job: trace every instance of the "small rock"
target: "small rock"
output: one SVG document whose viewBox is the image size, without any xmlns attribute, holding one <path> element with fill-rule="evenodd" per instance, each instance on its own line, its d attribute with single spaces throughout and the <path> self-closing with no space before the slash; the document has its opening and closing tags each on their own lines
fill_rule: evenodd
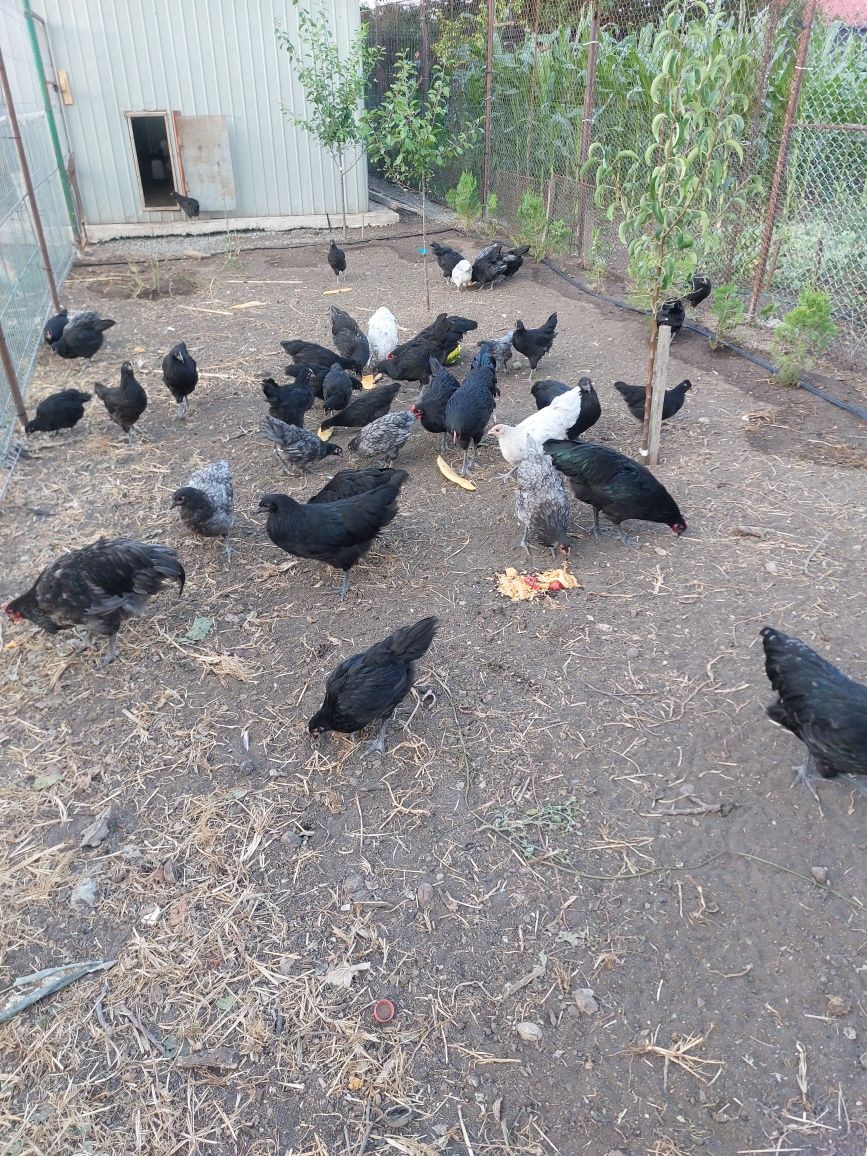
<svg viewBox="0 0 867 1156">
<path fill-rule="evenodd" d="M 641 653 L 639 648 L 635 646 L 630 646 L 626 651 L 626 657 L 629 659 L 635 659 L 639 657 Z"/>
<path fill-rule="evenodd" d="M 778 571 L 778 567 L 776 563 L 772 560 L 765 563 L 765 570 L 770 574 L 775 575 Z"/>
<path fill-rule="evenodd" d="M 840 996 L 832 995 L 827 997 L 826 1007 L 825 1011 L 828 1016 L 836 1018 L 847 1015 L 851 1010 L 851 1004 Z"/>
<path fill-rule="evenodd" d="M 710 425 L 710 420 L 707 416 L 702 416 L 698 418 L 698 423 L 704 425 Z"/>
<path fill-rule="evenodd" d="M 353 872 L 346 876 L 342 883 L 343 895 L 350 896 L 366 889 L 365 882 L 362 876 L 358 872 Z"/>
<path fill-rule="evenodd" d="M 516 1031 L 520 1038 L 526 1042 L 532 1042 L 537 1043 L 541 1041 L 543 1037 L 543 1030 L 540 1024 L 530 1021 L 522 1021 L 516 1025 Z"/>
<path fill-rule="evenodd" d="M 596 1014 L 599 1010 L 599 1006 L 594 997 L 594 989 L 586 988 L 575 990 L 574 997 L 575 1003 L 581 1013 L 589 1016 Z"/>
<path fill-rule="evenodd" d="M 96 848 L 108 837 L 110 821 L 113 813 L 111 805 L 99 813 L 92 823 L 82 831 L 80 841 L 82 847 Z"/>
<path fill-rule="evenodd" d="M 433 887 L 430 883 L 424 882 L 419 885 L 416 891 L 416 899 L 420 908 L 425 908 L 429 907 L 433 899 L 434 893 Z"/>
<path fill-rule="evenodd" d="M 611 633 L 614 627 L 609 624 L 601 623 L 597 623 L 596 627 L 599 632 L 605 634 Z"/>
<path fill-rule="evenodd" d="M 74 910 L 79 910 L 85 907 L 93 909 L 96 906 L 98 897 L 96 884 L 93 880 L 88 878 L 79 882 L 73 890 L 70 897 L 70 902 Z"/>
<path fill-rule="evenodd" d="M 302 846 L 302 839 L 295 831 L 288 831 L 282 837 L 282 839 L 291 849 L 296 850 Z"/>
<path fill-rule="evenodd" d="M 811 866 L 810 871 L 811 875 L 817 884 L 824 885 L 828 882 L 828 872 L 824 867 L 818 866 Z"/>
<path fill-rule="evenodd" d="M 860 1055 L 859 1060 L 860 1065 L 863 1069 L 867 1069 L 867 1051 L 866 1051 Z"/>
<path fill-rule="evenodd" d="M 135 867 L 144 868 L 148 866 L 147 862 L 142 854 L 141 850 L 135 844 L 127 844 L 121 850 L 122 857 L 126 862 Z"/>
</svg>

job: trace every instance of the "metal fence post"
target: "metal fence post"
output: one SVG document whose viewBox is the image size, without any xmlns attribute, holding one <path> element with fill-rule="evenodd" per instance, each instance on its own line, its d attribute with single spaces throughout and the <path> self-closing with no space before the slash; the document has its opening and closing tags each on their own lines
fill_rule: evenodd
<svg viewBox="0 0 867 1156">
<path fill-rule="evenodd" d="M 576 247 L 579 260 L 583 263 L 585 258 L 586 220 L 589 210 L 590 186 L 580 171 L 588 158 L 591 141 L 598 59 L 599 37 L 599 17 L 597 4 L 594 0 L 591 11 L 590 36 L 583 108 L 578 173 L 580 196 L 576 238 Z"/>
<path fill-rule="evenodd" d="M 758 261 L 748 313 L 750 321 L 754 318 L 766 272 L 768 256 L 780 201 L 781 191 L 787 163 L 792 130 L 799 101 L 805 67 L 818 0 L 807 0 L 802 29 L 799 39 L 795 64 L 770 193 Z"/>
<path fill-rule="evenodd" d="M 23 0 L 23 9 L 34 59 L 36 73 L 41 90 L 49 132 L 57 164 L 57 168 L 72 229 L 77 245 L 82 246 L 82 236 L 69 177 L 66 168 L 52 104 L 45 75 L 44 64 L 35 27 L 35 20 L 29 0 Z"/>
<path fill-rule="evenodd" d="M 18 416 L 22 426 L 26 426 L 28 419 L 27 411 L 17 378 L 15 368 L 2 325 L 0 323 L 0 363 L 6 376 L 11 396 Z"/>
<path fill-rule="evenodd" d="M 61 306 L 56 281 L 51 263 L 27 160 L 13 101 L 13 97 L 1 49 L 0 49 L 0 91 L 6 104 L 11 134 L 14 141 L 26 193 L 29 202 L 32 221 L 42 259 L 43 267 L 54 306 L 59 313 Z"/>
<path fill-rule="evenodd" d="M 492 102 L 495 8 L 495 0 L 487 0 L 487 30 L 484 118 L 483 169 L 483 205 L 486 212 L 490 191 L 490 170 L 492 135 Z"/>
</svg>

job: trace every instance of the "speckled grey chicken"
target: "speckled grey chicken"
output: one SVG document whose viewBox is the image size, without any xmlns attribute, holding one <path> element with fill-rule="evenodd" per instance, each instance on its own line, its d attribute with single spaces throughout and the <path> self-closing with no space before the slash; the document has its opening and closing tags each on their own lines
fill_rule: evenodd
<svg viewBox="0 0 867 1156">
<path fill-rule="evenodd" d="M 529 552 L 529 545 L 536 544 L 549 547 L 555 559 L 558 552 L 567 559 L 571 548 L 568 532 L 570 512 L 569 501 L 563 481 L 548 455 L 544 453 L 536 442 L 531 440 L 524 458 L 517 467 L 517 486 L 515 498 L 516 517 L 524 528 L 521 545 Z"/>
<path fill-rule="evenodd" d="M 275 445 L 275 452 L 287 466 L 294 467 L 302 473 L 306 472 L 306 466 L 330 456 L 342 456 L 341 448 L 319 438 L 316 434 L 298 427 L 290 425 L 268 414 L 262 426 L 262 434 Z"/>
<path fill-rule="evenodd" d="M 84 625 L 92 632 L 109 638 L 108 650 L 100 665 L 107 665 L 117 657 L 117 633 L 126 618 L 140 616 L 149 598 L 161 590 L 168 580 L 177 583 L 179 597 L 184 587 L 185 571 L 174 550 L 162 545 L 148 544 L 126 539 L 100 540 L 61 556 L 43 570 L 29 590 L 11 601 L 3 609 L 12 621 L 18 622 L 26 618 L 48 633 L 54 634 L 77 625 Z"/>
<path fill-rule="evenodd" d="M 416 414 L 410 410 L 389 413 L 365 426 L 349 444 L 349 449 L 365 458 L 380 458 L 385 465 L 390 465 L 395 462 L 401 449 L 410 437 L 416 420 Z"/>
<path fill-rule="evenodd" d="M 473 367 L 477 364 L 477 360 L 482 351 L 487 351 L 493 360 L 495 371 L 498 376 L 506 371 L 513 354 L 513 348 L 512 344 L 513 332 L 510 331 L 502 337 L 478 342 L 477 352 L 472 363 Z"/>
<path fill-rule="evenodd" d="M 232 550 L 227 539 L 234 523 L 234 499 L 233 482 L 229 463 L 223 460 L 204 467 L 194 472 L 184 486 L 174 491 L 171 507 L 178 509 L 181 519 L 190 530 L 204 537 L 223 537 L 227 556 L 231 557 Z"/>
</svg>

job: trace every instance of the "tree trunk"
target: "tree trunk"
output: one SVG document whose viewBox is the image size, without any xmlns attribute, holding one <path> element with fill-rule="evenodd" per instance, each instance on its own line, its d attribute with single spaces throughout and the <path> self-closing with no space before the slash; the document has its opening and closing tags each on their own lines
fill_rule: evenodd
<svg viewBox="0 0 867 1156">
<path fill-rule="evenodd" d="M 426 306 L 428 313 L 431 310 L 430 297 L 428 263 L 428 252 L 426 226 L 426 182 L 423 178 L 421 182 L 422 206 L 422 228 L 423 250 L 423 260 L 426 300 Z"/>
<path fill-rule="evenodd" d="M 642 458 L 647 458 L 649 443 L 650 419 L 652 392 L 658 335 L 658 328 L 656 322 L 656 317 L 658 306 L 658 300 L 654 300 L 652 307 L 652 325 L 647 364 L 645 405 L 642 436 L 641 451 Z"/>
<path fill-rule="evenodd" d="M 672 331 L 670 326 L 665 325 L 658 329 L 654 367 L 647 447 L 649 465 L 657 466 L 661 437 L 662 416 L 666 389 L 669 353 Z"/>
<path fill-rule="evenodd" d="M 345 182 L 346 178 L 345 161 L 345 157 L 341 156 L 341 160 L 339 164 L 342 218 L 343 230 L 343 241 L 346 242 L 348 238 L 348 233 L 346 209 L 346 189 Z"/>
</svg>

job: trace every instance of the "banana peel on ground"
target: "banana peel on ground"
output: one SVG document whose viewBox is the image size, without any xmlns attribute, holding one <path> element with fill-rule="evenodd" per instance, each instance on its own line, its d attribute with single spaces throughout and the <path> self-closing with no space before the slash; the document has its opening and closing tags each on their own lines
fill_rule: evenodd
<svg viewBox="0 0 867 1156">
<path fill-rule="evenodd" d="M 475 484 L 461 475 L 450 466 L 441 455 L 438 455 L 436 461 L 437 466 L 441 474 L 449 481 L 467 491 L 476 491 L 477 488 Z"/>
<path fill-rule="evenodd" d="M 321 441 L 326 442 L 332 437 L 334 430 L 333 426 L 327 429 L 323 429 L 320 427 L 317 431 L 317 435 Z"/>
<path fill-rule="evenodd" d="M 564 568 L 553 569 L 537 574 L 521 574 L 513 567 L 507 567 L 503 573 L 497 575 L 497 588 L 499 593 L 513 601 L 531 601 L 565 590 L 578 588 L 580 584 L 577 579 Z"/>
</svg>

